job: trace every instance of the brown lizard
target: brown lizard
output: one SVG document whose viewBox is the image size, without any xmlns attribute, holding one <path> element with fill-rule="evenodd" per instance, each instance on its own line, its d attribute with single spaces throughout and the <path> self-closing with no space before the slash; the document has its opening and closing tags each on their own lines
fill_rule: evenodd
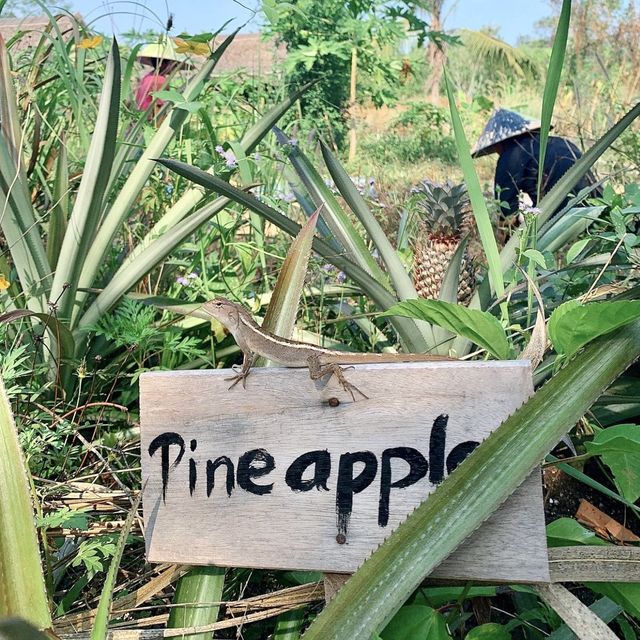
<svg viewBox="0 0 640 640">
<path fill-rule="evenodd" d="M 262 328 L 255 322 L 249 312 L 241 305 L 220 297 L 203 304 L 202 309 L 223 324 L 233 336 L 244 355 L 243 365 L 232 379 L 231 388 L 241 381 L 244 387 L 252 366 L 258 355 L 292 368 L 308 368 L 311 380 L 317 380 L 327 375 L 334 375 L 345 390 L 349 392 L 355 401 L 354 390 L 367 399 L 365 394 L 345 378 L 342 365 L 349 365 L 366 363 L 419 362 L 452 359 L 445 356 L 418 354 L 360 353 L 327 349 L 303 342 L 286 339 L 273 334 Z"/>
</svg>

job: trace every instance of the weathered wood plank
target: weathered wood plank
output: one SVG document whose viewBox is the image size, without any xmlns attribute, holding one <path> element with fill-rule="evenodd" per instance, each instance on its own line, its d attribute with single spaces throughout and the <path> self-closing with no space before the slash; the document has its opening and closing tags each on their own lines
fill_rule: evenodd
<svg viewBox="0 0 640 640">
<path fill-rule="evenodd" d="M 347 372 L 350 381 L 371 398 L 354 402 L 333 380 L 312 382 L 305 370 L 271 368 L 252 372 L 245 389 L 227 390 L 229 371 L 153 372 L 141 377 L 142 467 L 146 486 L 144 499 L 148 557 L 150 561 L 348 572 L 354 571 L 375 548 L 441 481 L 454 461 L 467 451 L 469 441 L 481 441 L 533 392 L 529 364 L 521 362 L 450 362 L 360 365 Z M 539 473 L 535 473 L 433 576 L 459 579 L 533 582 L 549 580 Z M 286 475 L 293 462 L 307 452 L 324 452 L 302 473 Z M 208 478 L 216 480 L 207 497 L 207 460 L 220 464 Z M 411 469 L 417 481 L 405 487 L 397 486 Z M 166 480 L 163 499 L 162 459 L 164 455 Z M 398 452 L 397 447 L 411 448 L 419 453 Z M 243 458 L 259 448 L 268 452 Z M 315 476 L 316 487 L 302 487 Z M 364 462 L 353 461 L 356 451 L 361 453 Z"/>
<path fill-rule="evenodd" d="M 574 546 L 552 548 L 548 549 L 551 578 L 551 582 L 640 582 L 640 548 L 636 547 L 608 546 Z"/>
</svg>

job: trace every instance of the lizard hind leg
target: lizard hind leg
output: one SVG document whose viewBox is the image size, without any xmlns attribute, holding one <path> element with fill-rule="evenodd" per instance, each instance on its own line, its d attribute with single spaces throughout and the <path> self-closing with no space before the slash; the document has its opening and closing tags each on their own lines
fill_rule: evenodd
<svg viewBox="0 0 640 640">
<path fill-rule="evenodd" d="M 343 373 L 345 369 L 336 363 L 332 363 L 322 364 L 317 355 L 312 355 L 307 360 L 311 380 L 317 380 L 322 378 L 327 375 L 334 375 L 345 391 L 351 395 L 353 402 L 357 401 L 353 392 L 359 393 L 364 399 L 369 399 L 367 395 L 362 392 L 359 388 L 348 381 Z"/>
</svg>

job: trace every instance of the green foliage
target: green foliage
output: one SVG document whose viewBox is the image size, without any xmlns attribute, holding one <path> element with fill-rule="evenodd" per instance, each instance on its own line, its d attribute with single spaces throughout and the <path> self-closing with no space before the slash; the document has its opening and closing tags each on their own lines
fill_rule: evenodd
<svg viewBox="0 0 640 640">
<path fill-rule="evenodd" d="M 266 31 L 278 41 L 285 44 L 288 52 L 285 67 L 287 80 L 296 85 L 317 81 L 301 101 L 302 118 L 301 125 L 304 131 L 318 132 L 340 144 L 346 132 L 346 109 L 350 100 L 350 79 L 352 71 L 352 52 L 356 52 L 358 74 L 364 73 L 368 96 L 377 106 L 391 99 L 393 87 L 399 82 L 399 75 L 393 64 L 393 55 L 404 34 L 401 24 L 392 13 L 394 7 L 381 0 L 298 0 L 291 2 L 269 0 L 262 3 L 267 22 Z M 361 84 L 364 79 L 359 75 L 358 79 Z"/>
<path fill-rule="evenodd" d="M 570 357 L 586 344 L 597 337 L 608 333 L 633 321 L 640 316 L 640 301 L 614 301 L 584 304 L 575 299 L 561 305 L 552 314 L 548 325 L 549 336 L 558 354 Z"/>
<path fill-rule="evenodd" d="M 550 547 L 555 547 L 568 546 L 576 544 L 589 545 L 604 545 L 608 544 L 604 540 L 572 518 L 566 517 L 558 519 L 547 525 L 546 529 L 547 537 L 547 542 Z"/>
<path fill-rule="evenodd" d="M 633 424 L 619 424 L 598 432 L 591 442 L 586 443 L 587 452 L 601 457 L 603 462 L 610 468 L 613 473 L 615 482 L 622 496 L 632 503 L 637 501 L 640 497 L 640 426 Z"/>
<path fill-rule="evenodd" d="M 480 347 L 486 350 L 498 359 L 508 359 L 511 353 L 511 349 L 505 332 L 499 321 L 490 313 L 469 309 L 463 306 L 438 300 L 417 299 L 405 301 L 394 306 L 382 315 L 399 315 L 424 320 L 471 340 Z"/>
<path fill-rule="evenodd" d="M 430 640 L 451 640 L 445 620 L 439 612 L 425 605 L 406 605 L 402 606 L 379 636 L 383 640 L 413 640 L 417 638 L 424 638 Z"/>
<path fill-rule="evenodd" d="M 392 123 L 389 129 L 378 137 L 365 140 L 362 153 L 370 156 L 378 162 L 386 164 L 397 163 L 413 163 L 425 160 L 439 160 L 446 163 L 452 163 L 456 158 L 455 143 L 451 134 L 446 112 L 440 107 L 427 102 L 410 102 L 407 110 L 400 114 Z"/>
<path fill-rule="evenodd" d="M 497 623 L 488 623 L 479 626 L 470 631 L 465 637 L 465 640 L 511 640 L 512 636 L 511 635 L 505 626 Z"/>
</svg>

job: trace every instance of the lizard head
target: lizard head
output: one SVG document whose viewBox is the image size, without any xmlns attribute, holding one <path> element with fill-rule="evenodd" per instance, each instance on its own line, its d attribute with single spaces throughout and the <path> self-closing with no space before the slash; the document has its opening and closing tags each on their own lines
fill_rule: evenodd
<svg viewBox="0 0 640 640">
<path fill-rule="evenodd" d="M 240 305 L 230 301 L 222 297 L 218 297 L 203 304 L 202 309 L 221 323 L 233 334 L 239 328 L 241 316 L 246 314 L 245 309 Z"/>
</svg>

